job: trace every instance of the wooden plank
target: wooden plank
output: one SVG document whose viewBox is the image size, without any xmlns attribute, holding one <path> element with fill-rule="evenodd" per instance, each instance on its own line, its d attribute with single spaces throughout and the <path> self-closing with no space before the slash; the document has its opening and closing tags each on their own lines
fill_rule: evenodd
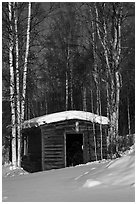
<svg viewBox="0 0 137 204">
<path fill-rule="evenodd" d="M 61 144 L 45 144 L 44 147 L 47 148 L 55 148 L 53 147 L 58 148 L 62 148 L 64 146 Z"/>
<path fill-rule="evenodd" d="M 59 162 L 63 163 L 63 159 L 61 158 L 45 158 L 44 161 L 47 162 L 52 163 L 50 162 L 55 163 L 61 163 Z"/>
<path fill-rule="evenodd" d="M 56 151 L 63 150 L 63 145 L 61 149 L 61 147 L 44 147 L 44 151 L 53 151 L 51 152 L 58 150 Z"/>
<path fill-rule="evenodd" d="M 62 149 L 60 150 L 51 150 L 47 151 L 49 150 L 44 150 L 45 155 L 48 154 L 63 154 L 64 151 Z"/>
<path fill-rule="evenodd" d="M 51 161 L 47 160 L 49 161 L 45 161 L 44 165 L 45 163 L 45 166 L 50 165 L 50 166 L 53 165 L 51 166 L 56 165 L 62 165 L 63 166 L 64 165 L 63 161 Z"/>
<path fill-rule="evenodd" d="M 44 152 L 49 151 L 53 152 L 56 151 L 62 151 L 62 149 L 58 148 L 46 148 L 45 147 Z"/>
<path fill-rule="evenodd" d="M 44 144 L 47 145 L 52 145 L 50 144 L 54 145 L 58 145 L 63 143 L 63 140 L 58 140 L 54 139 L 56 140 L 51 139 L 49 140 L 45 140 Z"/>
<path fill-rule="evenodd" d="M 62 154 L 57 154 L 59 155 L 53 154 L 47 154 L 45 158 L 62 158 Z"/>
</svg>

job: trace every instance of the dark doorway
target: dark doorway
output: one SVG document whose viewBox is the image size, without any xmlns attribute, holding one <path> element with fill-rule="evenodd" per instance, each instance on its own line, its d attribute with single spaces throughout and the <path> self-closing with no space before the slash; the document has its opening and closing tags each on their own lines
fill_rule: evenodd
<svg viewBox="0 0 137 204">
<path fill-rule="evenodd" d="M 74 166 L 80 164 L 84 163 L 83 162 L 83 134 L 66 134 L 66 164 L 67 168 L 69 166 Z"/>
</svg>

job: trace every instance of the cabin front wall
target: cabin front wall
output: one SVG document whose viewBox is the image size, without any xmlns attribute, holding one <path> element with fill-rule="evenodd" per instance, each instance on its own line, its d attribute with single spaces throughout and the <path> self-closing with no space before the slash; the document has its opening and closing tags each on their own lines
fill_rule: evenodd
<svg viewBox="0 0 137 204">
<path fill-rule="evenodd" d="M 65 167 L 64 152 L 64 138 L 63 131 L 61 130 L 56 130 L 49 129 L 44 126 L 41 128 L 42 136 L 42 170 L 47 170 L 52 169 L 61 168 Z"/>
<path fill-rule="evenodd" d="M 75 134 L 82 134 L 83 138 L 83 163 L 86 163 L 90 161 L 94 161 L 96 160 L 95 151 L 95 143 L 96 141 L 97 159 L 100 160 L 101 156 L 100 145 L 101 147 L 101 140 L 99 128 L 99 125 L 96 126 L 96 136 L 94 139 L 93 132 L 93 127 L 92 123 L 86 122 L 84 121 L 73 120 L 69 121 L 66 121 L 54 124 L 46 125 L 41 126 L 41 130 L 42 158 L 42 170 L 47 170 L 59 168 L 63 168 L 67 166 L 66 156 L 66 136 L 68 137 L 73 134 L 75 138 Z M 106 134 L 103 127 L 103 157 L 106 158 Z"/>
</svg>

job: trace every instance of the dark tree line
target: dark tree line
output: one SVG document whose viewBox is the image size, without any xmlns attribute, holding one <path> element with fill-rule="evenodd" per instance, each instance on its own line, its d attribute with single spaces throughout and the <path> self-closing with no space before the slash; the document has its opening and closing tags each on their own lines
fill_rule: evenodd
<svg viewBox="0 0 137 204">
<path fill-rule="evenodd" d="M 135 42 L 134 7 L 134 3 L 124 3 L 120 2 L 104 3 L 83 3 L 74 2 L 70 3 L 48 3 L 31 3 L 30 31 L 29 36 L 30 37 L 27 64 L 26 92 L 24 98 L 19 94 L 20 105 L 23 99 L 25 104 L 24 111 L 24 117 L 22 121 L 35 117 L 55 112 L 66 110 L 82 110 L 92 112 L 109 117 L 110 123 L 110 127 L 108 143 L 114 142 L 117 146 L 119 135 L 133 134 L 135 130 L 134 124 L 135 120 L 135 86 L 134 81 L 135 71 L 135 52 L 134 48 Z M 11 112 L 10 74 L 9 63 L 9 54 L 11 33 L 13 38 L 13 47 L 12 51 L 14 76 L 15 82 L 15 92 L 13 97 L 17 98 L 17 58 L 18 60 L 18 70 L 20 77 L 19 90 L 23 89 L 24 58 L 26 50 L 25 44 L 27 36 L 28 3 L 17 3 L 12 6 L 12 21 L 9 20 L 9 7 L 8 3 L 3 3 L 2 7 L 3 11 L 3 17 L 2 21 L 3 25 L 2 41 L 3 63 L 2 81 L 3 87 L 3 144 L 6 145 L 9 138 L 6 127 L 12 123 Z M 16 38 L 18 41 L 18 53 L 16 47 Z M 17 19 L 17 33 L 16 30 L 16 17 Z"/>
</svg>

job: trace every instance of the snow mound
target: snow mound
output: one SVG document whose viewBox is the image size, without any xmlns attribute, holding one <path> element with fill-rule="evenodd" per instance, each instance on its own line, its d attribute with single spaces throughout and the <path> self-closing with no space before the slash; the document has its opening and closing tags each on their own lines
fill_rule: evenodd
<svg viewBox="0 0 137 204">
<path fill-rule="evenodd" d="M 83 187 L 87 187 L 88 188 L 96 186 L 101 184 L 107 186 L 115 186 L 113 185 L 122 186 L 129 186 L 134 187 L 135 185 L 135 151 L 134 148 L 132 152 L 131 150 L 130 153 L 117 159 L 111 161 L 111 162 L 98 172 L 94 172 L 94 175 L 91 171 L 86 179 L 83 178 L 84 183 Z"/>
<path fill-rule="evenodd" d="M 123 152 L 124 151 L 119 152 L 120 156 L 126 156 L 124 155 L 134 154 L 135 152 L 135 145 L 132 145 L 129 149 Z"/>
<path fill-rule="evenodd" d="M 133 152 L 128 155 L 112 161 L 108 161 L 97 163 L 98 162 L 93 162 L 83 166 L 71 167 L 40 172 L 35 173 L 22 176 L 16 176 L 12 178 L 8 177 L 2 179 L 3 185 L 3 202 L 125 202 L 135 202 L 135 183 L 134 154 Z M 15 168 L 13 171 L 18 171 Z M 10 169 L 7 171 L 12 171 Z"/>
<path fill-rule="evenodd" d="M 113 171 L 113 175 L 111 177 L 110 181 L 111 181 L 113 185 L 133 185 L 135 182 L 135 150 L 134 150 L 127 155 L 115 160 L 115 161 L 111 163 L 108 167 L 109 170 Z"/>
<path fill-rule="evenodd" d="M 94 180 L 90 179 L 88 179 L 83 186 L 83 187 L 87 187 L 88 188 L 96 186 L 101 184 L 101 182 L 99 181 Z"/>
<path fill-rule="evenodd" d="M 10 177 L 24 175 L 29 173 L 27 172 L 22 168 L 20 167 L 14 167 L 10 164 L 6 165 L 3 165 L 2 170 L 2 176 L 5 177 Z"/>
</svg>

